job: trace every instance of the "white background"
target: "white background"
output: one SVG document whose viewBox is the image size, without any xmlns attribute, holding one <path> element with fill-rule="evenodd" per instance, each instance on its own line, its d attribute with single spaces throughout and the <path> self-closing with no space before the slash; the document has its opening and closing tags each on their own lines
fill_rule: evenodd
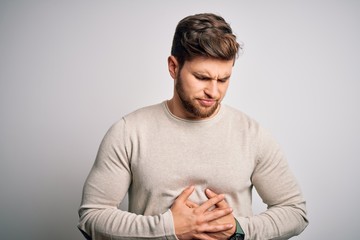
<svg viewBox="0 0 360 240">
<path fill-rule="evenodd" d="M 110 125 L 126 114 L 138 108 L 171 98 L 173 83 L 167 72 L 166 59 L 170 52 L 171 42 L 175 27 L 179 20 L 188 15 L 201 12 L 212 12 L 220 14 L 229 22 L 240 40 L 244 42 L 245 50 L 236 63 L 225 103 L 241 109 L 271 131 L 282 147 L 307 199 L 310 225 L 297 239 L 359 239 L 359 155 L 360 113 L 359 109 L 360 3 L 356 1 L 208 1 L 87 1 L 83 0 L 63 1 L 1 1 L 0 7 L 0 239 L 83 239 L 76 227 L 83 183 L 93 163 L 100 141 Z M 255 198 L 254 212 L 263 210 L 259 200 Z"/>
</svg>

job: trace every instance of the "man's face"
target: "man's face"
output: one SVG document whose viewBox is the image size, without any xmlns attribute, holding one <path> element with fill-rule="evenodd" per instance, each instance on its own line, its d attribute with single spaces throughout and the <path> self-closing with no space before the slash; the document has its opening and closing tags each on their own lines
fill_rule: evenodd
<svg viewBox="0 0 360 240">
<path fill-rule="evenodd" d="M 226 93 L 228 87 L 233 65 L 233 60 L 227 61 L 209 58 L 198 57 L 190 61 L 185 61 L 185 62 L 181 70 L 177 72 L 175 83 L 175 91 L 174 98 L 177 98 L 178 106 L 173 106 L 178 108 L 177 112 L 181 112 L 180 116 L 189 119 L 202 119 L 211 117 L 216 114 L 219 108 L 219 105 Z"/>
</svg>

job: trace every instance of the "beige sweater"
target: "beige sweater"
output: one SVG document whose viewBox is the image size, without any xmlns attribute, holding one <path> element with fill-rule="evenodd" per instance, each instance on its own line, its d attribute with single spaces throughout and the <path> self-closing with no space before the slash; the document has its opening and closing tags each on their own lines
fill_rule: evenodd
<svg viewBox="0 0 360 240">
<path fill-rule="evenodd" d="M 189 199 L 199 204 L 207 200 L 204 191 L 208 187 L 218 193 L 225 193 L 227 202 L 231 207 L 245 234 L 245 239 L 287 239 L 300 233 L 307 226 L 305 203 L 297 182 L 289 169 L 286 161 L 277 144 L 256 122 L 237 110 L 223 105 L 217 115 L 210 119 L 195 121 L 181 119 L 171 114 L 165 102 L 138 110 L 124 117 L 110 128 L 102 141 L 95 163 L 84 185 L 82 203 L 79 211 L 80 219 L 78 227 L 93 239 L 176 239 L 170 207 L 182 190 L 191 184 L 197 187 Z M 269 209 L 260 215 L 252 214 L 252 189 L 253 185 Z M 129 195 L 129 211 L 118 210 L 118 206 L 128 191 Z"/>
</svg>

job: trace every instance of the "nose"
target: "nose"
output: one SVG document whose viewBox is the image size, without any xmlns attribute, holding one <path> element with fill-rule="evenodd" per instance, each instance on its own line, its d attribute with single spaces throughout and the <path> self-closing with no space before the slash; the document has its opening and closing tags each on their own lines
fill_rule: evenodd
<svg viewBox="0 0 360 240">
<path fill-rule="evenodd" d="M 215 80 L 211 80 L 207 81 L 206 87 L 204 91 L 205 93 L 209 98 L 213 98 L 214 99 L 218 98 L 219 94 L 218 82 Z"/>
</svg>

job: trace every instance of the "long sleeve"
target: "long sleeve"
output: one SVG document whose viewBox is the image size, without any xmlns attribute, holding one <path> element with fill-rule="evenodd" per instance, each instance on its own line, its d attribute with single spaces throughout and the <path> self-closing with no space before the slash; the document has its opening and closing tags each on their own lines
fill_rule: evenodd
<svg viewBox="0 0 360 240">
<path fill-rule="evenodd" d="M 132 178 L 130 157 L 125 137 L 126 133 L 125 121 L 122 120 L 112 126 L 105 136 L 101 144 L 94 164 L 84 185 L 82 201 L 79 211 L 80 220 L 78 226 L 84 235 L 93 240 L 103 239 L 175 239 L 172 216 L 170 210 L 154 216 L 145 216 L 132 213 L 118 209 L 118 206 L 121 202 L 126 194 L 131 183 Z"/>
<path fill-rule="evenodd" d="M 247 217 L 240 217 L 238 219 L 242 228 L 245 233 L 245 239 L 286 239 L 299 234 L 304 230 L 308 223 L 306 216 L 306 210 L 305 201 L 296 180 L 289 169 L 287 162 L 278 145 L 272 138 L 269 133 L 260 128 L 257 134 L 256 153 L 256 163 L 254 171 L 252 175 L 252 182 L 263 201 L 269 207 L 266 211 L 258 215 Z"/>
<path fill-rule="evenodd" d="M 165 103 L 143 108 L 131 113 L 110 128 L 100 146 L 97 157 L 84 186 L 82 203 L 79 211 L 80 219 L 78 227 L 86 235 L 94 239 L 176 239 L 172 215 L 169 209 L 182 190 L 190 185 L 196 186 L 194 192 L 190 197 L 191 201 L 200 204 L 206 201 L 205 189 L 210 188 L 216 192 L 225 194 L 227 200 L 247 239 L 286 239 L 300 233 L 307 225 L 305 202 L 294 177 L 291 173 L 284 157 L 275 141 L 254 121 L 242 113 L 228 107 L 222 107 L 217 115 L 211 119 L 200 121 L 183 120 L 172 116 Z M 260 215 L 252 216 L 251 191 L 253 185 L 269 209 Z M 129 212 L 117 209 L 127 192 L 129 196 Z"/>
</svg>

